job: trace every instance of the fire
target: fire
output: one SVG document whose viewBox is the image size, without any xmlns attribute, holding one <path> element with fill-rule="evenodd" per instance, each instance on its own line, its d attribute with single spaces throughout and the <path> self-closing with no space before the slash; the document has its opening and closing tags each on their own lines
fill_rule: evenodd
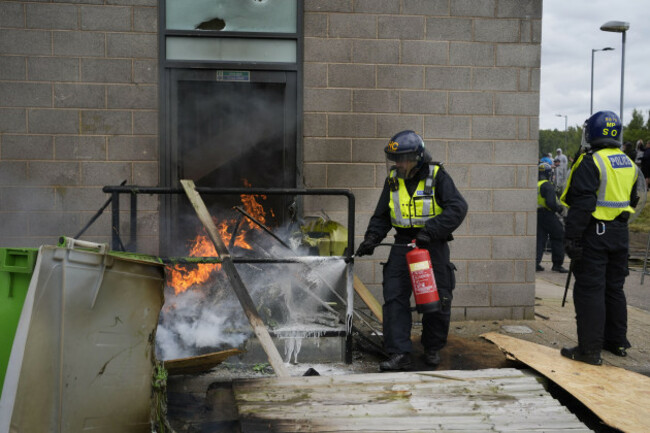
<svg viewBox="0 0 650 433">
<path fill-rule="evenodd" d="M 208 281 L 214 273 L 221 269 L 221 264 L 203 264 L 189 265 L 180 264 L 167 267 L 167 284 L 174 289 L 176 295 L 185 291 L 192 286 L 199 286 Z M 200 233 L 193 239 L 188 242 L 188 256 L 195 257 L 215 257 L 219 255 L 203 227 Z M 262 224 L 266 224 L 266 213 L 262 205 L 257 202 L 257 198 L 266 199 L 266 195 L 240 195 L 244 210 Z M 245 249 L 251 250 L 252 246 L 245 240 L 247 233 L 251 230 L 261 230 L 255 223 L 244 217 L 239 226 L 233 246 Z M 230 245 L 233 228 L 237 222 L 237 218 L 224 221 L 219 221 L 213 217 L 219 235 L 226 246 Z M 249 188 L 251 183 L 244 179 L 244 185 Z M 270 215 L 274 216 L 271 209 Z"/>
<path fill-rule="evenodd" d="M 193 285 L 201 284 L 208 280 L 214 271 L 219 269 L 221 264 L 208 264 L 186 265 L 179 264 L 172 267 L 167 266 L 167 284 L 174 289 L 175 295 L 183 292 Z M 218 255 L 213 244 L 206 234 L 199 234 L 196 238 L 191 241 L 190 250 L 188 255 L 194 257 L 213 257 Z"/>
</svg>

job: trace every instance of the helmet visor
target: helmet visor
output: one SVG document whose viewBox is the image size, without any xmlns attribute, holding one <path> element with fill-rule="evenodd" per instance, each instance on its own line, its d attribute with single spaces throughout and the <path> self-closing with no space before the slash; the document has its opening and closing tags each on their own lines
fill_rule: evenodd
<svg viewBox="0 0 650 433">
<path fill-rule="evenodd" d="M 589 150 L 591 147 L 591 145 L 587 142 L 586 137 L 587 124 L 586 122 L 583 126 L 581 141 L 581 149 L 584 151 Z"/>
<path fill-rule="evenodd" d="M 394 153 L 390 152 L 386 152 L 387 161 L 388 160 L 390 160 L 396 162 L 413 161 L 417 161 L 418 157 L 417 153 L 416 152 Z"/>
<path fill-rule="evenodd" d="M 387 154 L 386 160 L 387 176 L 391 176 L 394 170 L 396 177 L 403 179 L 408 179 L 414 176 L 417 170 L 418 164 L 417 157 L 416 159 L 412 153 L 408 154 L 397 155 L 399 158 L 395 158 L 396 154 Z"/>
</svg>

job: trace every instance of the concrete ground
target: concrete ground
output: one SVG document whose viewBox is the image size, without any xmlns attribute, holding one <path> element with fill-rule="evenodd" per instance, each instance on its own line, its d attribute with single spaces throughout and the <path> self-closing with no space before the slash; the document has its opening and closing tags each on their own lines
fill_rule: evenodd
<svg viewBox="0 0 650 433">
<path fill-rule="evenodd" d="M 522 334 L 517 337 L 548 346 L 560 348 L 565 345 L 577 345 L 576 327 L 571 288 L 569 289 L 565 306 L 561 306 L 567 274 L 561 274 L 550 271 L 551 266 L 550 258 L 545 256 L 542 265 L 547 270 L 537 273 L 536 284 L 536 304 L 534 321 L 522 321 L 521 324 L 530 326 L 535 332 L 531 334 Z M 648 337 L 650 330 L 650 313 L 645 307 L 650 299 L 650 276 L 646 275 L 642 285 L 641 280 L 642 273 L 639 268 L 632 268 L 630 274 L 626 279 L 625 290 L 628 300 L 628 340 L 632 343 L 632 348 L 628 349 L 628 356 L 623 359 L 603 350 L 603 358 L 605 363 L 641 373 L 650 376 L 650 341 Z M 574 286 L 572 281 L 570 287 Z M 565 266 L 569 266 L 568 261 Z"/>
</svg>

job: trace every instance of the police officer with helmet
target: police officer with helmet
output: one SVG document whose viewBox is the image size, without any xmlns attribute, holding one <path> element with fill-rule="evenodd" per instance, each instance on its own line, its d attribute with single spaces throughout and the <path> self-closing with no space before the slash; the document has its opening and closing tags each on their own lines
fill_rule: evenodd
<svg viewBox="0 0 650 433">
<path fill-rule="evenodd" d="M 383 269 L 383 324 L 384 346 L 390 357 L 378 365 L 381 371 L 409 370 L 412 365 L 412 352 L 411 334 L 412 320 L 410 304 L 412 289 L 405 256 L 411 248 L 404 246 L 415 239 L 418 247 L 428 249 L 441 302 L 441 308 L 438 312 L 424 313 L 422 319 L 423 330 L 421 340 L 425 350 L 424 359 L 428 365 L 437 366 L 440 362 L 439 350 L 446 344 L 450 324 L 452 291 L 455 286 L 455 266 L 451 263 L 448 241 L 452 240 L 452 232 L 460 226 L 467 213 L 467 203 L 440 162 L 433 162 L 424 145 L 422 138 L 410 129 L 398 133 L 391 138 L 385 150 L 388 174 L 375 210 L 371 218 L 363 240 L 356 252 L 357 256 L 371 255 L 378 244 L 384 239 L 391 229 L 395 228 L 395 245 L 391 247 L 388 259 Z"/>
<path fill-rule="evenodd" d="M 565 208 L 556 199 L 555 187 L 550 180 L 552 173 L 552 168 L 548 163 L 542 162 L 539 166 L 537 198 L 537 239 L 536 262 L 536 271 L 542 271 L 545 269 L 540 264 L 543 257 L 544 249 L 546 245 L 547 238 L 550 238 L 552 265 L 552 271 L 563 273 L 569 272 L 563 267 L 564 259 L 564 250 L 563 246 L 564 232 L 562 224 L 555 213 L 564 214 Z"/>
<path fill-rule="evenodd" d="M 628 271 L 628 249 L 629 245 L 628 220 L 639 200 L 636 187 L 638 176 L 634 162 L 622 152 L 620 138 L 622 126 L 618 115 L 610 111 L 599 111 L 588 118 L 583 127 L 583 153 L 574 164 L 561 200 L 569 209 L 565 224 L 565 251 L 571 259 L 575 277 L 573 293 L 577 324 L 578 346 L 560 350 L 563 357 L 595 365 L 602 365 L 601 350 L 607 350 L 618 356 L 626 356 L 626 349 L 631 346 L 627 338 L 627 318 L 626 299 L 623 288 Z"/>
</svg>

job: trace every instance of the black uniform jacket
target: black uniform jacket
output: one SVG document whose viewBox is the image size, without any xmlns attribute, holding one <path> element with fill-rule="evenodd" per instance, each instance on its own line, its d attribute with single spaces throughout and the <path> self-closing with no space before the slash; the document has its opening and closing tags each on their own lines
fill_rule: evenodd
<svg viewBox="0 0 650 433">
<path fill-rule="evenodd" d="M 451 177 L 441 166 L 436 175 L 434 195 L 437 203 L 444 211 L 427 221 L 424 228 L 434 240 L 445 242 L 451 239 L 452 232 L 459 227 L 466 215 L 468 206 L 465 200 L 456 187 Z M 391 193 L 387 177 L 374 213 L 370 220 L 366 233 L 366 239 L 370 236 L 379 241 L 385 238 L 392 227 L 389 203 L 391 198 Z M 425 162 L 411 179 L 406 179 L 405 184 L 410 196 L 415 190 L 420 180 L 425 179 L 429 171 L 428 164 L 436 164 L 432 162 Z M 402 228 L 396 227 L 396 243 L 409 242 L 414 239 L 420 228 Z"/>
<path fill-rule="evenodd" d="M 585 229 L 590 223 L 592 219 L 592 213 L 595 211 L 597 202 L 597 194 L 600 183 L 600 173 L 593 158 L 592 152 L 590 151 L 584 156 L 582 161 L 573 172 L 565 199 L 566 203 L 570 206 L 567 217 L 565 220 L 565 238 L 570 239 L 580 239 Z M 638 203 L 639 199 L 636 188 L 633 188 L 631 193 L 630 202 L 633 207 Z M 626 221 L 629 217 L 629 212 L 624 212 L 615 220 Z"/>
<path fill-rule="evenodd" d="M 556 212 L 561 212 L 561 207 L 557 201 L 556 196 L 555 189 L 551 181 L 549 181 L 542 184 L 540 188 L 540 194 L 544 199 L 547 206 L 551 211 Z M 539 208 L 542 209 L 549 210 L 544 208 Z"/>
</svg>

